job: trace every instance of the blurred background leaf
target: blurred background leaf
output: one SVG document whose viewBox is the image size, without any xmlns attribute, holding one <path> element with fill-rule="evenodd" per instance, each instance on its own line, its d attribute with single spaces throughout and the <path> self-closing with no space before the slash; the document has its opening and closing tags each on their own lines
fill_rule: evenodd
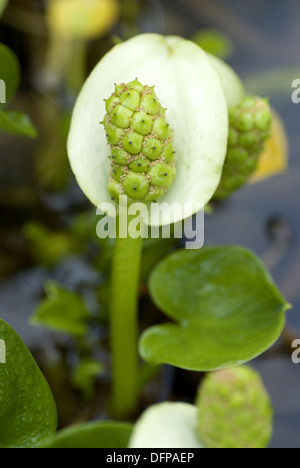
<svg viewBox="0 0 300 468">
<path fill-rule="evenodd" d="M 7 5 L 9 0 L 0 0 L 0 16 L 1 16 L 5 9 Z"/>
<path fill-rule="evenodd" d="M 93 359 L 82 359 L 73 371 L 72 380 L 74 387 L 82 392 L 84 399 L 90 400 L 94 397 L 95 393 L 95 381 L 96 377 L 102 374 L 104 370 L 103 364 L 100 362 Z"/>
<path fill-rule="evenodd" d="M 0 111 L 0 130 L 1 130 L 9 134 L 13 134 L 19 136 L 24 136 L 34 138 L 37 136 L 37 131 L 35 127 L 28 116 L 28 115 L 20 111 Z"/>
<path fill-rule="evenodd" d="M 198 31 L 192 36 L 191 40 L 201 47 L 203 50 L 224 60 L 230 59 L 234 53 L 234 45 L 232 40 L 230 36 L 226 33 L 218 29 L 207 28 L 203 28 Z"/>
<path fill-rule="evenodd" d="M 12 100 L 16 93 L 18 89 L 20 82 L 20 69 L 19 62 L 15 54 L 5 45 L 0 43 L 0 78 L 5 82 L 6 86 L 6 103 L 8 103 Z M 3 104 L 0 106 L 2 109 Z"/>
<path fill-rule="evenodd" d="M 78 294 L 68 291 L 52 281 L 48 281 L 45 286 L 47 298 L 40 303 L 31 319 L 31 323 L 34 325 L 42 326 L 65 334 L 77 337 L 84 336 L 87 330 L 87 322 L 90 316 L 82 298 Z"/>
</svg>

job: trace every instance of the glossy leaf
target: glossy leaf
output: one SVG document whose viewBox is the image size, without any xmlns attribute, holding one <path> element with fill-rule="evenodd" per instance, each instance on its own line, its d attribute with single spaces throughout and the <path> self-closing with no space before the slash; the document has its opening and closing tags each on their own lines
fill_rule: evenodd
<svg viewBox="0 0 300 468">
<path fill-rule="evenodd" d="M 73 426 L 61 431 L 46 444 L 43 448 L 123 448 L 127 448 L 130 436 L 132 432 L 132 428 L 131 424 L 127 423 L 108 421 L 104 421 L 100 422 L 84 423 Z"/>
<path fill-rule="evenodd" d="M 190 404 L 165 402 L 153 406 L 147 409 L 135 425 L 132 435 L 130 439 L 129 448 L 137 449 L 142 448 L 204 448 L 198 436 L 198 412 L 196 407 Z"/>
<path fill-rule="evenodd" d="M 82 336 L 86 333 L 87 327 L 87 321 L 90 317 L 83 300 L 80 295 L 64 289 L 54 282 L 51 281 L 45 286 L 47 298 L 40 303 L 35 313 L 31 319 L 31 324 L 46 327 L 59 332 L 74 336 Z"/>
<path fill-rule="evenodd" d="M 33 358 L 20 338 L 8 324 L 0 319 L 0 339 L 5 345 L 5 359 L 1 359 L 0 368 L 0 448 L 26 448 L 38 446 L 40 442 L 53 434 L 56 429 L 56 407 L 49 387 L 45 379 Z"/>
<path fill-rule="evenodd" d="M 215 247 L 199 250 L 181 250 L 169 256 L 156 267 L 150 279 L 150 293 L 155 304 L 175 322 L 152 327 L 143 334 L 140 345 L 141 353 L 144 359 L 154 364 L 164 363 L 191 370 L 207 371 L 239 364 L 249 361 L 267 350 L 279 337 L 285 322 L 285 311 L 290 307 L 280 294 L 262 263 L 250 251 L 237 247 Z"/>
<path fill-rule="evenodd" d="M 0 70 L 0 79 L 4 81 L 5 85 L 5 103 L 8 103 L 14 96 L 18 89 L 20 80 L 20 68 L 18 60 L 16 56 L 8 47 L 3 44 L 0 44 L 0 61 L 1 65 Z M 0 15 L 1 13 L 1 3 L 0 5 Z M 1 102 L 3 101 L 1 98 Z"/>
</svg>

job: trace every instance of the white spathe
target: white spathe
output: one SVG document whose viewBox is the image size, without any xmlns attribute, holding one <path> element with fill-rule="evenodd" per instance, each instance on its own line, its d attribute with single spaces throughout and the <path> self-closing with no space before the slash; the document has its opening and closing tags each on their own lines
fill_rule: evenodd
<svg viewBox="0 0 300 468">
<path fill-rule="evenodd" d="M 212 55 L 208 54 L 210 59 L 218 74 L 221 80 L 222 85 L 224 90 L 227 102 L 228 107 L 235 107 L 241 102 L 245 95 L 245 91 L 244 86 L 241 80 L 237 74 L 230 66 L 220 59 Z"/>
<path fill-rule="evenodd" d="M 72 169 L 83 192 L 95 206 L 111 201 L 107 188 L 111 162 L 108 158 L 110 153 L 104 128 L 100 124 L 106 112 L 104 99 L 108 99 L 114 90 L 114 83 L 128 83 L 136 78 L 144 85 L 154 86 L 161 104 L 167 108 L 166 118 L 174 131 L 174 148 L 176 152 L 176 166 L 177 174 L 173 185 L 160 201 L 168 204 L 179 203 L 183 207 L 186 203 L 185 219 L 203 208 L 212 197 L 219 184 L 227 149 L 228 127 L 228 111 L 225 95 L 219 76 L 208 55 L 193 42 L 177 37 L 166 37 L 155 34 L 143 34 L 116 46 L 101 60 L 87 80 L 79 96 L 74 110 L 68 142 L 68 153 Z M 181 221 L 183 210 L 177 209 L 173 215 L 173 222 Z M 159 223 L 164 224 L 163 218 Z"/>
<path fill-rule="evenodd" d="M 129 448 L 166 448 L 170 449 L 177 448 L 204 448 L 197 434 L 198 416 L 198 411 L 196 407 L 190 404 L 182 403 L 173 403 L 169 402 L 155 405 L 146 410 L 136 424 L 133 431 L 129 444 Z"/>
</svg>

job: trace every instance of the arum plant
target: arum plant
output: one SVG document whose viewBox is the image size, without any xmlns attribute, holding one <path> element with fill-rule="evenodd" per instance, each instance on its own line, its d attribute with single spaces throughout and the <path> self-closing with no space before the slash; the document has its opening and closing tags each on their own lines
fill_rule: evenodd
<svg viewBox="0 0 300 468">
<path fill-rule="evenodd" d="M 120 416 L 134 410 L 138 397 L 138 334 L 137 305 L 143 231 L 137 236 L 129 235 L 135 203 L 139 201 L 139 223 L 152 228 L 180 222 L 200 211 L 216 193 L 227 195 L 242 185 L 253 171 L 270 129 L 271 118 L 268 103 L 255 98 L 246 98 L 242 82 L 227 65 L 206 53 L 194 43 L 180 38 L 145 34 L 118 45 L 102 59 L 86 82 L 79 96 L 74 110 L 68 142 L 69 160 L 80 187 L 94 205 L 114 216 L 117 210 L 110 210 L 112 202 L 119 206 L 119 215 L 128 214 L 126 227 L 120 224 L 116 234 L 110 291 L 111 344 L 113 361 L 113 411 Z M 143 359 L 155 364 L 165 363 L 194 370 L 211 370 L 250 360 L 265 350 L 278 338 L 284 324 L 284 312 L 288 307 L 262 265 L 248 252 L 233 248 L 195 252 L 179 251 L 178 257 L 167 258 L 153 273 L 150 285 L 153 302 L 178 323 L 153 328 L 146 332 L 139 344 Z M 172 207 L 172 217 L 150 216 L 145 208 L 156 204 Z M 262 309 L 266 314 L 263 323 L 257 315 Z M 225 183 L 221 181 L 223 166 Z M 242 297 L 245 308 L 240 311 Z M 256 285 L 249 291 L 248 283 Z M 236 283 L 228 282 L 233 277 Z"/>
<path fill-rule="evenodd" d="M 228 120 L 225 96 L 218 75 L 206 54 L 193 43 L 174 37 L 166 38 L 156 35 L 145 35 L 116 46 L 98 65 L 84 86 L 75 107 L 68 144 L 70 162 L 79 184 L 90 200 L 96 205 L 118 198 L 119 193 L 125 193 L 132 199 L 152 201 L 163 195 L 163 201 L 170 204 L 177 202 L 190 204 L 190 215 L 199 210 L 209 201 L 217 187 L 226 153 L 228 129 Z M 111 287 L 111 329 L 114 376 L 114 407 L 117 413 L 126 412 L 134 407 L 137 395 L 137 295 L 142 239 L 116 238 Z M 116 177 L 112 177 L 110 158 L 114 158 L 118 164 Z M 106 115 L 106 132 L 99 126 L 99 120 Z M 173 167 L 173 146 L 176 153 L 176 179 Z M 110 99 L 113 83 L 120 85 Z M 166 140 L 171 140 L 170 126 L 174 133 L 174 146 Z M 127 174 L 120 185 L 123 170 L 127 169 Z M 175 221 L 180 221 L 179 214 L 175 213 Z M 155 86 L 156 95 L 148 86 Z M 107 139 L 113 147 L 111 151 L 107 144 Z M 169 183 L 163 186 L 165 177 Z M 130 83 L 123 88 L 122 83 Z M 143 172 L 138 172 L 142 166 Z M 134 82 L 136 76 L 139 81 Z"/>
</svg>

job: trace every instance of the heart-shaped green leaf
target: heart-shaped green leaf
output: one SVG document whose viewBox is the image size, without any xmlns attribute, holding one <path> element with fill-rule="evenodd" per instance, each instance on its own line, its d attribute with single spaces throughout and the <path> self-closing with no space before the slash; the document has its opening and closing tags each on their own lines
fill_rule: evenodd
<svg viewBox="0 0 300 468">
<path fill-rule="evenodd" d="M 127 423 L 108 421 L 103 421 L 101 422 L 97 422 L 77 424 L 59 432 L 59 433 L 47 442 L 44 448 L 107 448 L 127 448 L 132 431 L 132 424 Z"/>
<path fill-rule="evenodd" d="M 0 110 L 0 130 L 5 132 L 11 134 L 33 138 L 37 137 L 37 131 L 30 119 L 27 115 L 20 111 L 4 111 Z"/>
<path fill-rule="evenodd" d="M 30 353 L 20 338 L 8 324 L 0 319 L 0 338 L 1 342 L 0 371 L 0 448 L 30 448 L 38 446 L 40 442 L 55 433 L 57 420 L 55 404 L 49 386 Z"/>
<path fill-rule="evenodd" d="M 243 363 L 255 358 L 269 348 L 279 338 L 285 322 L 285 311 L 290 308 L 277 289 L 265 268 L 256 256 L 243 248 L 235 247 L 215 247 L 199 250 L 180 250 L 169 256 L 156 267 L 150 278 L 150 290 L 153 302 L 175 322 L 152 327 L 143 334 L 140 344 L 140 350 L 144 359 L 154 364 L 166 363 L 181 368 L 199 371 L 213 370 Z"/>
<path fill-rule="evenodd" d="M 49 281 L 45 287 L 47 298 L 40 303 L 31 319 L 31 324 L 45 327 L 66 334 L 78 337 L 84 335 L 87 330 L 87 322 L 90 317 L 89 313 L 81 296 L 71 291 L 65 290 L 53 281 Z"/>
<path fill-rule="evenodd" d="M 0 83 L 0 103 L 3 104 L 8 103 L 14 96 L 18 89 L 20 81 L 20 68 L 18 60 L 16 56 L 8 47 L 3 44 L 0 44 L 0 80 L 2 80 Z M 0 5 L 0 15 L 1 13 L 1 3 Z"/>
</svg>

